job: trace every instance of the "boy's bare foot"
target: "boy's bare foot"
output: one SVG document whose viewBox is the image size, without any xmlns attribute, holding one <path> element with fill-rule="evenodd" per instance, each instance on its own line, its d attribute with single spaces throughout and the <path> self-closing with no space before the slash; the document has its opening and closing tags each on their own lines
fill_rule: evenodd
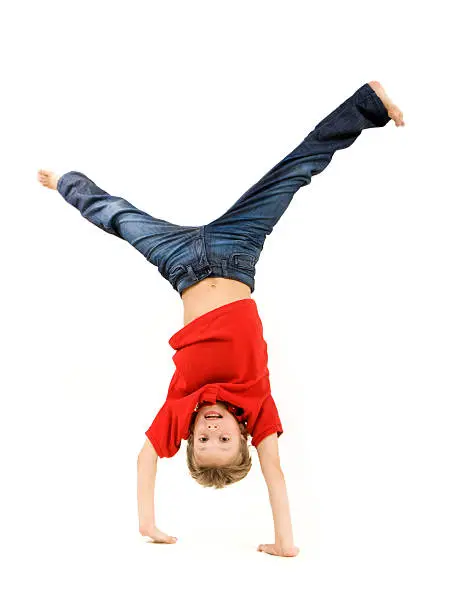
<svg viewBox="0 0 450 612">
<path fill-rule="evenodd" d="M 38 172 L 38 179 L 41 184 L 46 187 L 56 190 L 58 181 L 60 176 L 55 173 L 51 171 L 41 169 Z"/>
<path fill-rule="evenodd" d="M 377 81 L 370 81 L 368 84 L 375 92 L 381 100 L 387 111 L 389 116 L 395 123 L 397 127 L 406 125 L 403 119 L 403 114 L 401 110 L 390 100 L 381 84 Z"/>
</svg>

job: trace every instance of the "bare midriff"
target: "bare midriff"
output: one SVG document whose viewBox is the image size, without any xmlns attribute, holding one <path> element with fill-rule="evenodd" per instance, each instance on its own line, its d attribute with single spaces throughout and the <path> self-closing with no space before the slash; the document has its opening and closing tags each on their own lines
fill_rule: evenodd
<svg viewBox="0 0 450 612">
<path fill-rule="evenodd" d="M 186 325 L 196 318 L 214 309 L 229 303 L 242 299 L 251 298 L 251 290 L 249 286 L 237 280 L 219 277 L 208 277 L 189 287 L 182 292 L 182 298 L 184 305 L 184 325 Z"/>
</svg>

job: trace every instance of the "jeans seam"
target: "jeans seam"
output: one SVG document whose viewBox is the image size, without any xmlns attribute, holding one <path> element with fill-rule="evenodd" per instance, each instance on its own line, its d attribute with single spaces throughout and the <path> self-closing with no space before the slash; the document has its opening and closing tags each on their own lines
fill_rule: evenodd
<svg viewBox="0 0 450 612">
<path fill-rule="evenodd" d="M 64 179 L 67 173 L 63 173 L 59 178 L 57 182 L 57 191 L 61 194 L 62 194 Z"/>
<path fill-rule="evenodd" d="M 388 115 L 387 110 L 384 105 L 382 101 L 375 91 L 368 85 L 369 89 L 370 87 L 370 92 L 368 92 L 366 96 L 360 100 L 361 103 L 368 99 L 368 98 L 372 98 L 375 102 L 380 113 L 381 114 Z"/>
</svg>

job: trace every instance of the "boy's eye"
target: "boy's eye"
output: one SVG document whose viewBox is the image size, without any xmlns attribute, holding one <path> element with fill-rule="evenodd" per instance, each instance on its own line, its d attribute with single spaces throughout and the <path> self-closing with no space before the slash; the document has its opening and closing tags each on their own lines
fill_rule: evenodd
<svg viewBox="0 0 450 612">
<path fill-rule="evenodd" d="M 226 436 L 222 436 L 221 440 L 225 441 L 229 441 L 230 438 Z M 203 436 L 198 439 L 202 442 L 205 441 L 207 441 L 208 438 L 207 438 Z"/>
</svg>

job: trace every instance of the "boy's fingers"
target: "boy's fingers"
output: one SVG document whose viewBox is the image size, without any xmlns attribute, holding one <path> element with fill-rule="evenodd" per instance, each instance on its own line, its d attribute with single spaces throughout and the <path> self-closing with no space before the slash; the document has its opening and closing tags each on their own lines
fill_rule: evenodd
<svg viewBox="0 0 450 612">
<path fill-rule="evenodd" d="M 261 552 L 269 552 L 268 547 L 268 545 L 262 544 L 260 544 L 257 550 Z"/>
<path fill-rule="evenodd" d="M 177 540 L 177 538 L 172 536 L 168 536 L 165 538 L 165 542 L 168 543 L 175 543 Z"/>
</svg>

